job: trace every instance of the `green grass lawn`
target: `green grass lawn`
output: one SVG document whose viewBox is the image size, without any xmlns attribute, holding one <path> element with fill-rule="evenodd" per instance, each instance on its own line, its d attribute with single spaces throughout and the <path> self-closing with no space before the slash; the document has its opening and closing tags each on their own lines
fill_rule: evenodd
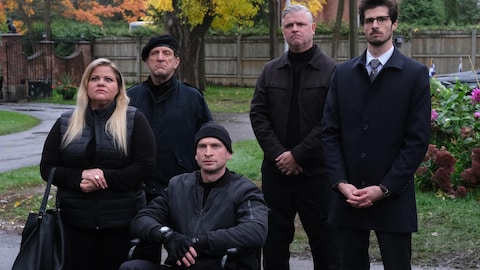
<svg viewBox="0 0 480 270">
<path fill-rule="evenodd" d="M 205 98 L 210 110 L 213 112 L 226 112 L 245 113 L 249 113 L 250 102 L 253 94 L 254 88 L 241 88 L 229 87 L 211 86 L 207 88 L 204 94 Z"/>
<path fill-rule="evenodd" d="M 31 128 L 39 124 L 40 120 L 32 116 L 20 113 L 7 111 L 0 111 L 0 135 L 4 135 L 23 131 Z"/>
<path fill-rule="evenodd" d="M 251 99 L 253 94 L 254 88 L 241 88 L 235 87 L 213 86 L 208 86 L 204 93 L 205 99 L 209 107 L 212 112 L 219 112 L 242 113 L 248 113 Z M 54 92 L 52 97 L 44 99 L 38 99 L 31 102 L 38 103 L 49 103 L 73 105 L 76 103 L 75 99 L 71 100 L 63 100 L 61 95 Z"/>
</svg>

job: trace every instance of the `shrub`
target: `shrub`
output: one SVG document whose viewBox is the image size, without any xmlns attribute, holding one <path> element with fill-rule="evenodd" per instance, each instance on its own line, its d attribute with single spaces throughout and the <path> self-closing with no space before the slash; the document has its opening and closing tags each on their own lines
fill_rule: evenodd
<svg viewBox="0 0 480 270">
<path fill-rule="evenodd" d="M 464 197 L 469 189 L 477 188 L 480 184 L 480 89 L 476 88 L 472 90 L 466 85 L 458 83 L 452 88 L 445 88 L 432 78 L 431 88 L 432 98 L 432 106 L 431 123 L 432 131 L 431 144 L 424 159 L 416 173 L 415 180 L 418 187 L 422 190 L 435 190 L 452 197 Z"/>
<path fill-rule="evenodd" d="M 73 76 L 69 73 L 64 73 L 62 77 L 62 80 L 57 82 L 58 83 L 54 86 L 54 90 L 63 97 L 64 100 L 71 100 L 77 92 L 77 88 L 75 85 L 75 81 L 74 76 Z"/>
</svg>

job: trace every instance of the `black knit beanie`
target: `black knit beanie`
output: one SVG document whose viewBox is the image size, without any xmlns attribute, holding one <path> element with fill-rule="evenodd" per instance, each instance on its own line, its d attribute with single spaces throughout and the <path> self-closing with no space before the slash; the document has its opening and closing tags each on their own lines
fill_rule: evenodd
<svg viewBox="0 0 480 270">
<path fill-rule="evenodd" d="M 213 137 L 219 139 L 224 145 L 230 153 L 233 153 L 231 143 L 231 139 L 227 130 L 221 125 L 215 122 L 211 121 L 211 122 L 204 123 L 202 126 L 197 132 L 195 136 L 195 147 L 197 147 L 199 141 L 203 138 L 209 137 Z"/>
<path fill-rule="evenodd" d="M 145 61 L 148 57 L 151 50 L 156 47 L 165 46 L 171 48 L 175 53 L 177 56 L 179 46 L 177 41 L 173 36 L 169 34 L 164 34 L 166 35 L 162 35 L 150 38 L 147 44 L 143 47 L 142 52 L 142 60 Z"/>
</svg>

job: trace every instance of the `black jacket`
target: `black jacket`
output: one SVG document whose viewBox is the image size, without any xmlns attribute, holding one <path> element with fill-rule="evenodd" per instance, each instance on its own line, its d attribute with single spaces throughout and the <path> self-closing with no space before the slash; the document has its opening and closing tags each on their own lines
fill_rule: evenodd
<svg viewBox="0 0 480 270">
<path fill-rule="evenodd" d="M 156 169 L 154 178 L 145 181 L 147 194 L 158 194 L 167 186 L 169 179 L 178 174 L 196 171 L 198 167 L 194 157 L 195 153 L 194 136 L 203 123 L 213 120 L 203 96 L 199 90 L 192 87 L 179 81 L 174 76 L 169 83 L 169 88 L 167 92 L 159 98 L 155 97 L 152 91 L 153 86 L 149 80 L 141 83 L 129 89 L 127 92 L 130 98 L 130 105 L 136 107 L 143 112 L 152 127 L 156 141 Z"/>
<path fill-rule="evenodd" d="M 312 59 L 303 70 L 300 78 L 299 101 L 299 134 L 303 141 L 292 149 L 287 149 L 287 128 L 292 88 L 292 67 L 285 52 L 281 57 L 268 62 L 257 81 L 256 88 L 251 103 L 250 117 L 253 130 L 260 145 L 264 152 L 263 169 L 278 171 L 274 159 L 287 150 L 291 150 L 293 156 L 303 169 L 305 175 L 310 176 L 325 173 L 323 154 L 320 136 L 322 115 L 331 77 L 336 63 L 317 48 Z"/>
<path fill-rule="evenodd" d="M 210 192 L 203 207 L 203 195 L 204 189 L 200 183 L 200 176 L 199 171 L 192 173 L 179 175 L 173 178 L 166 189 L 135 217 L 131 226 L 131 233 L 148 242 L 161 241 L 159 229 L 162 225 L 167 226 L 179 233 L 192 237 L 201 237 L 205 242 L 206 250 L 199 250 L 203 254 L 198 259 L 197 266 L 189 269 L 219 269 L 221 256 L 228 248 L 236 248 L 257 250 L 263 246 L 267 233 L 267 220 L 268 210 L 261 191 L 255 184 L 245 177 L 227 171 L 220 181 Z M 250 266 L 241 269 L 256 269 L 255 265 L 259 265 L 254 252 L 240 257 L 241 261 L 254 263 L 244 263 Z M 220 256 L 212 256 L 217 253 Z"/>
</svg>

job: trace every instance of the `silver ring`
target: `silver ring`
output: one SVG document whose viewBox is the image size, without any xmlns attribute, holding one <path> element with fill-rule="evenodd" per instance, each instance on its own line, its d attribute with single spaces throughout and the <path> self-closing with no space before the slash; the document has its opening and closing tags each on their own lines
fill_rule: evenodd
<svg viewBox="0 0 480 270">
<path fill-rule="evenodd" d="M 99 175 L 95 175 L 94 178 L 97 180 L 99 180 Z"/>
</svg>

